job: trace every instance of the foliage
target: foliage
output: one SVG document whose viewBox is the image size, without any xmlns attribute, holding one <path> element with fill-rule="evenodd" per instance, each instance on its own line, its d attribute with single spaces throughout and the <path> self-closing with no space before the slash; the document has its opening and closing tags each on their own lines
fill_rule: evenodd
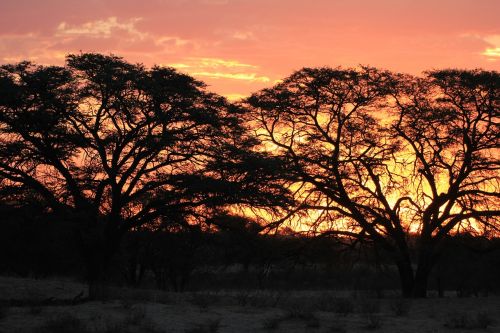
<svg viewBox="0 0 500 333">
<path fill-rule="evenodd" d="M 99 281 L 125 233 L 145 225 L 157 228 L 167 225 L 200 223 L 217 212 L 235 204 L 266 208 L 277 208 L 290 202 L 284 197 L 288 191 L 274 182 L 275 172 L 267 166 L 280 162 L 268 154 L 254 150 L 256 140 L 249 136 L 240 119 L 243 110 L 229 103 L 222 97 L 206 91 L 204 84 L 171 68 L 155 67 L 148 69 L 139 64 L 131 64 L 118 57 L 86 53 L 67 56 L 66 66 L 40 66 L 27 62 L 0 66 L 0 188 L 13 194 L 11 202 L 25 201 L 26 189 L 32 192 L 47 210 L 56 212 L 75 225 L 79 243 L 85 256 L 90 280 Z"/>
<path fill-rule="evenodd" d="M 500 75 L 496 72 L 448 70 L 428 72 L 422 79 L 366 67 L 355 69 L 329 68 L 305 68 L 294 73 L 275 86 L 253 94 L 246 102 L 253 112 L 248 121 L 258 127 L 263 146 L 270 147 L 288 163 L 282 171 L 284 183 L 293 188 L 301 210 L 309 211 L 311 230 L 316 233 L 341 235 L 363 241 L 370 241 L 391 254 L 400 272 L 403 296 L 425 297 L 428 277 L 446 237 L 451 233 L 464 230 L 488 235 L 499 231 L 499 167 L 497 154 L 500 147 L 499 112 Z M 410 235 L 418 235 L 416 269 L 412 267 Z"/>
</svg>

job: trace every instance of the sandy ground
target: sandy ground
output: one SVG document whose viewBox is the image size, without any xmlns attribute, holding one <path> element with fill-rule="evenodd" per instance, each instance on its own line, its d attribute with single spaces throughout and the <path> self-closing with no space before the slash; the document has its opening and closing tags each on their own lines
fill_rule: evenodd
<svg viewBox="0 0 500 333">
<path fill-rule="evenodd" d="M 500 296 L 473 298 L 431 298 L 407 302 L 397 298 L 373 299 L 360 296 L 353 293 L 338 293 L 331 291 L 295 291 L 287 292 L 265 291 L 231 292 L 225 291 L 181 294 L 137 289 L 108 289 L 109 301 L 87 302 L 76 305 L 36 305 L 37 301 L 41 302 L 50 297 L 58 299 L 71 299 L 85 289 L 85 285 L 73 281 L 61 279 L 35 280 L 0 276 L 0 332 L 75 332 L 148 332 L 152 333 L 167 332 L 336 332 L 367 332 L 371 331 L 407 333 L 426 332 L 500 332 Z M 64 328 L 64 319 L 69 317 L 80 325 L 82 329 Z M 28 302 L 20 304 L 11 300 L 23 300 Z"/>
</svg>

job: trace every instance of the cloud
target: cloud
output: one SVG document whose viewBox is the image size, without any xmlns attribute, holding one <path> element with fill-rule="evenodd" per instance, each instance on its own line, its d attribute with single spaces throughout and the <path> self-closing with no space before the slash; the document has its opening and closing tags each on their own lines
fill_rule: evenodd
<svg viewBox="0 0 500 333">
<path fill-rule="evenodd" d="M 191 57 L 185 59 L 181 62 L 168 64 L 168 66 L 176 68 L 185 71 L 194 76 L 215 79 L 223 79 L 238 80 L 256 82 L 268 82 L 270 81 L 269 77 L 258 74 L 258 66 L 240 62 L 236 60 L 232 60 L 217 58 Z"/>
<path fill-rule="evenodd" d="M 143 19 L 139 17 L 130 19 L 125 21 L 118 21 L 117 17 L 113 16 L 105 19 L 87 22 L 80 25 L 71 25 L 64 21 L 57 26 L 57 31 L 56 36 L 89 36 L 97 38 L 108 38 L 112 37 L 113 33 L 118 31 L 125 32 L 137 38 L 143 39 L 149 35 L 139 31 L 136 27 L 136 23 Z"/>
<path fill-rule="evenodd" d="M 229 94 L 225 94 L 225 96 L 228 100 L 233 102 L 235 101 L 239 101 L 243 99 L 248 97 L 250 95 L 246 95 L 237 93 L 227 93 Z"/>
<path fill-rule="evenodd" d="M 211 72 L 190 72 L 191 75 L 197 76 L 213 78 L 217 79 L 221 78 L 228 79 L 242 80 L 260 82 L 268 82 L 271 80 L 266 76 L 259 76 L 255 73 L 233 73 Z"/>
<path fill-rule="evenodd" d="M 500 58 L 500 35 L 489 35 L 482 38 L 489 46 L 481 53 L 484 56 L 488 58 L 488 60 L 499 60 Z"/>
<path fill-rule="evenodd" d="M 189 44 L 193 42 L 192 41 L 178 37 L 174 36 L 161 36 L 163 37 L 155 38 L 155 44 L 158 45 L 169 45 L 173 44 L 176 46 L 184 46 Z"/>
<path fill-rule="evenodd" d="M 490 58 L 500 58 L 500 47 L 495 47 L 497 48 L 488 48 L 481 54 Z"/>
<path fill-rule="evenodd" d="M 16 63 L 22 61 L 27 60 L 43 64 L 52 64 L 56 63 L 61 64 L 64 60 L 66 53 L 52 48 L 53 44 L 51 41 L 35 32 L 27 32 L 29 33 L 17 34 L 12 34 L 0 35 L 0 63 Z"/>
<path fill-rule="evenodd" d="M 229 0 L 202 0 L 200 1 L 202 4 L 209 5 L 227 5 L 229 2 Z"/>
<path fill-rule="evenodd" d="M 214 69 L 219 68 L 252 68 L 256 70 L 257 66 L 240 62 L 235 60 L 228 60 L 217 58 L 192 57 L 191 57 L 186 59 L 186 61 L 182 63 L 177 63 L 169 64 L 169 66 L 177 68 L 210 68 Z"/>
</svg>

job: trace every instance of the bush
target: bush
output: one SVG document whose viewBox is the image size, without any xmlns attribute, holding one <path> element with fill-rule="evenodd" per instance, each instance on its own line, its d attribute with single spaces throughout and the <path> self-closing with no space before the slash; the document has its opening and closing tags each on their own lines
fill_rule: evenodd
<svg viewBox="0 0 500 333">
<path fill-rule="evenodd" d="M 393 299 L 389 304 L 390 309 L 393 314 L 398 317 L 405 316 L 410 312 L 411 308 L 411 301 L 405 299 L 399 298 L 395 299 Z"/>
<path fill-rule="evenodd" d="M 217 295 L 213 295 L 205 293 L 193 293 L 189 301 L 192 304 L 198 307 L 199 307 L 200 311 L 202 311 L 206 310 L 209 306 L 214 304 L 218 302 L 219 301 L 219 297 Z"/>
<path fill-rule="evenodd" d="M 246 306 L 248 303 L 250 299 L 250 294 L 247 292 L 241 292 L 235 295 L 235 297 L 236 301 L 239 306 Z"/>
<path fill-rule="evenodd" d="M 333 295 L 327 294 L 323 294 L 318 298 L 314 304 L 314 308 L 319 311 L 334 312 L 335 312 L 335 306 L 337 298 L 336 299 Z"/>
<path fill-rule="evenodd" d="M 41 314 L 43 309 L 39 306 L 30 306 L 28 311 L 30 315 L 35 316 L 37 316 Z"/>
<path fill-rule="evenodd" d="M 380 305 L 379 301 L 375 300 L 366 299 L 361 302 L 359 306 L 359 312 L 365 314 L 372 314 L 379 313 L 380 311 Z"/>
<path fill-rule="evenodd" d="M 485 329 L 492 325 L 494 321 L 488 313 L 484 312 L 478 312 L 471 316 L 466 313 L 460 312 L 456 312 L 448 315 L 444 326 L 451 329 Z"/>
<path fill-rule="evenodd" d="M 143 323 L 146 318 L 146 312 L 144 308 L 142 307 L 134 307 L 129 309 L 126 315 L 124 322 L 125 326 L 139 326 Z"/>
<path fill-rule="evenodd" d="M 197 326 L 193 328 L 184 330 L 187 333 L 215 333 L 219 332 L 221 319 L 217 318 L 218 319 L 212 319 L 205 323 Z"/>
<path fill-rule="evenodd" d="M 145 333 L 162 333 L 165 331 L 156 327 L 150 322 L 143 322 L 139 325 L 128 325 L 125 321 L 117 323 L 106 323 L 103 330 L 97 329 L 92 332 L 97 333 L 134 333 L 138 332 Z"/>
<path fill-rule="evenodd" d="M 57 317 L 49 319 L 43 324 L 39 328 L 36 332 L 39 333 L 89 333 L 91 332 L 81 320 L 74 316 L 68 313 L 64 313 Z"/>
<path fill-rule="evenodd" d="M 315 314 L 311 311 L 310 310 L 295 306 L 290 308 L 287 313 L 286 318 L 291 319 L 296 319 L 300 320 L 307 321 L 311 319 L 316 318 Z"/>
<path fill-rule="evenodd" d="M 270 293 L 265 293 L 250 295 L 248 300 L 248 304 L 253 307 L 263 308 L 266 307 L 277 307 L 283 300 L 284 294 L 281 292 L 274 292 Z"/>
<path fill-rule="evenodd" d="M 343 316 L 346 316 L 350 314 L 354 311 L 354 306 L 353 302 L 349 299 L 345 298 L 338 298 L 334 300 L 333 307 L 334 312 Z"/>
<path fill-rule="evenodd" d="M 310 318 L 305 319 L 307 328 L 311 328 L 315 329 L 320 328 L 320 321 L 317 317 L 313 315 L 314 316 L 308 317 Z"/>
<path fill-rule="evenodd" d="M 280 324 L 283 319 L 281 316 L 277 316 L 279 317 L 274 317 L 266 319 L 263 324 L 263 328 L 266 330 L 274 330 L 278 329 Z"/>
<path fill-rule="evenodd" d="M 0 305 L 0 320 L 2 320 L 7 317 L 9 309 L 9 308 L 3 305 Z"/>
<path fill-rule="evenodd" d="M 366 329 L 371 330 L 376 330 L 382 327 L 382 319 L 379 315 L 372 313 L 370 314 L 368 314 L 367 317 L 368 322 L 365 327 Z"/>
<path fill-rule="evenodd" d="M 345 333 L 346 331 L 346 330 L 343 324 L 339 323 L 335 323 L 334 325 L 330 326 L 327 332 L 338 333 Z"/>
</svg>

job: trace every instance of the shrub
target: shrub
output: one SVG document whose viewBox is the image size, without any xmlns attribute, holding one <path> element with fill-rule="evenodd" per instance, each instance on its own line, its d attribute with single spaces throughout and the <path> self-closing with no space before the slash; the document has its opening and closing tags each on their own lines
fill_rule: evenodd
<svg viewBox="0 0 500 333">
<path fill-rule="evenodd" d="M 133 303 L 128 300 L 121 300 L 121 307 L 126 310 L 130 310 L 132 308 L 133 304 Z"/>
<path fill-rule="evenodd" d="M 316 301 L 314 305 L 314 308 L 319 311 L 334 312 L 335 312 L 335 310 L 336 298 L 333 296 L 329 294 L 322 294 Z"/>
<path fill-rule="evenodd" d="M 485 329 L 489 327 L 494 324 L 494 320 L 493 319 L 488 313 L 484 312 L 477 312 L 475 318 L 475 323 L 474 321 L 475 327 L 473 328 L 481 329 Z"/>
<path fill-rule="evenodd" d="M 145 307 L 134 307 L 129 309 L 126 315 L 124 322 L 125 326 L 139 326 L 143 323 L 146 318 L 146 312 L 144 308 Z"/>
<path fill-rule="evenodd" d="M 237 304 L 241 306 L 246 306 L 248 303 L 250 298 L 250 294 L 247 292 L 241 292 L 237 294 L 236 293 L 235 297 Z"/>
<path fill-rule="evenodd" d="M 200 311 L 206 310 L 209 306 L 214 304 L 218 302 L 219 301 L 219 297 L 217 295 L 213 295 L 204 293 L 193 293 L 189 301 L 192 304 L 198 307 L 199 307 Z"/>
<path fill-rule="evenodd" d="M 7 317 L 9 309 L 7 306 L 1 305 L 0 306 L 0 320 L 2 320 Z"/>
<path fill-rule="evenodd" d="M 399 298 L 397 298 L 390 301 L 389 306 L 391 311 L 394 315 L 399 317 L 408 315 L 410 311 L 411 307 L 411 301 L 405 299 Z"/>
<path fill-rule="evenodd" d="M 184 331 L 187 333 L 215 333 L 219 332 L 221 319 L 217 318 L 218 319 L 211 319 L 209 320 L 205 323 L 197 326 L 193 328 L 187 329 Z"/>
<path fill-rule="evenodd" d="M 261 308 L 268 307 L 277 307 L 280 302 L 282 302 L 284 294 L 281 292 L 273 292 L 271 293 L 259 294 L 255 294 L 251 296 L 249 296 L 248 303 L 250 306 L 255 307 Z"/>
<path fill-rule="evenodd" d="M 102 332 L 103 333 L 129 333 L 129 331 L 125 326 L 123 323 L 114 323 L 112 324 L 108 323 Z"/>
<path fill-rule="evenodd" d="M 39 328 L 36 332 L 39 333 L 69 333 L 67 332 L 76 333 L 89 333 L 92 331 L 87 328 L 81 320 L 74 316 L 68 313 L 64 313 L 54 318 L 49 319 L 43 324 Z"/>
<path fill-rule="evenodd" d="M 335 323 L 334 325 L 330 326 L 327 332 L 338 333 L 345 333 L 346 331 L 345 326 L 343 324 L 339 323 Z"/>
<path fill-rule="evenodd" d="M 280 324 L 283 319 L 281 316 L 277 316 L 279 317 L 274 317 L 266 319 L 263 324 L 263 328 L 266 330 L 274 330 L 278 329 Z"/>
<path fill-rule="evenodd" d="M 30 306 L 28 310 L 29 314 L 35 316 L 37 316 L 41 314 L 42 312 L 42 307 L 38 306 Z"/>
<path fill-rule="evenodd" d="M 306 319 L 306 327 L 309 328 L 317 329 L 318 328 L 321 326 L 320 321 L 317 317 L 313 315 L 313 316 Z"/>
<path fill-rule="evenodd" d="M 359 312 L 365 314 L 372 314 L 379 313 L 380 311 L 380 305 L 379 301 L 375 300 L 366 299 L 361 302 L 359 306 Z"/>
<path fill-rule="evenodd" d="M 379 315 L 372 313 L 371 313 L 367 315 L 367 318 L 368 322 L 365 327 L 365 328 L 369 330 L 376 330 L 382 327 L 382 319 Z"/>
<path fill-rule="evenodd" d="M 448 315 L 444 326 L 451 329 L 485 329 L 492 325 L 494 322 L 490 315 L 485 312 L 478 312 L 471 316 L 465 313 L 461 312 L 455 312 Z"/>
<path fill-rule="evenodd" d="M 310 310 L 295 306 L 295 307 L 290 308 L 287 313 L 286 318 L 291 319 L 296 319 L 305 321 L 317 319 L 314 313 Z"/>
<path fill-rule="evenodd" d="M 162 304 L 168 304 L 172 303 L 172 300 L 169 294 L 164 292 L 162 292 L 155 296 L 155 302 Z"/>
<path fill-rule="evenodd" d="M 444 325 L 445 327 L 453 329 L 462 329 L 467 327 L 468 326 L 468 322 L 469 320 L 467 314 L 460 312 L 455 312 L 448 315 L 446 321 Z"/>
<path fill-rule="evenodd" d="M 334 312 L 340 315 L 345 316 L 349 315 L 350 314 L 354 311 L 354 306 L 353 302 L 349 299 L 345 298 L 336 298 L 334 302 L 333 308 Z"/>
</svg>

